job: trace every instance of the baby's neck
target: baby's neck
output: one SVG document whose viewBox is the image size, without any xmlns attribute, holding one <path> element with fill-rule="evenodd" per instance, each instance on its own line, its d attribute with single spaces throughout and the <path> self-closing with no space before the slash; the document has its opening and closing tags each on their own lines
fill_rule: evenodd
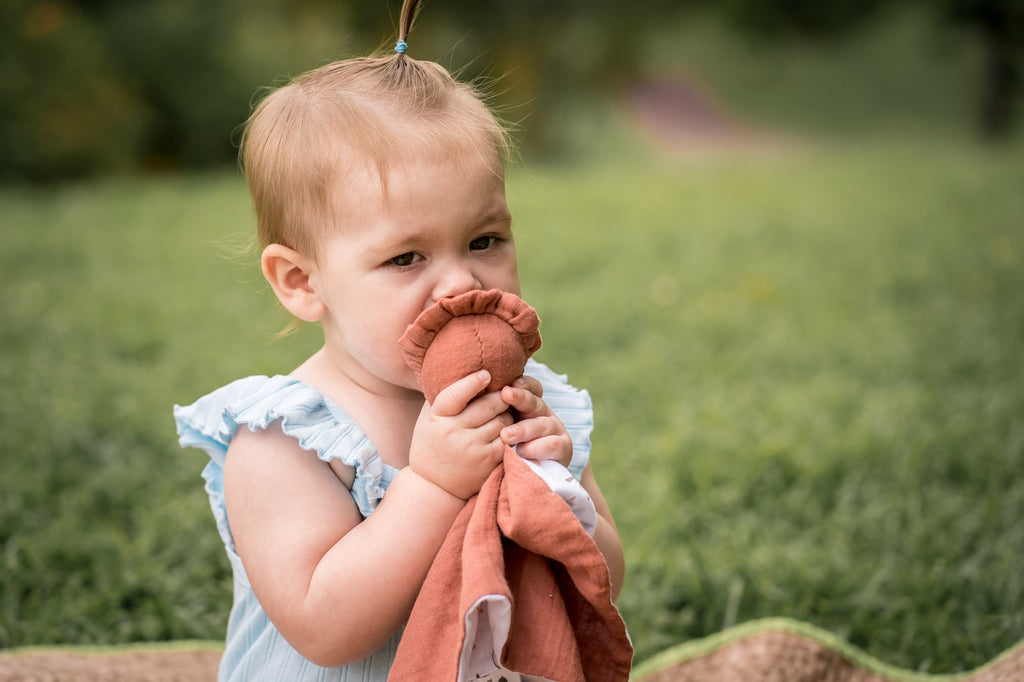
<svg viewBox="0 0 1024 682">
<path fill-rule="evenodd" d="M 292 376 L 314 387 L 334 402 L 353 418 L 371 440 L 386 463 L 397 468 L 402 468 L 408 464 L 408 453 L 414 427 L 424 401 L 421 393 L 396 387 L 391 391 L 377 391 L 360 383 L 344 373 L 322 348 L 292 372 Z"/>
</svg>

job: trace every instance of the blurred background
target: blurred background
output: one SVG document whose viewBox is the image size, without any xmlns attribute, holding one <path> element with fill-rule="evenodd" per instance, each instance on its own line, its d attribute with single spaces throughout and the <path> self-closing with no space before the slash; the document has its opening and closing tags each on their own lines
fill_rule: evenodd
<svg viewBox="0 0 1024 682">
<path fill-rule="evenodd" d="M 785 615 L 822 627 L 889 663 L 924 672 L 956 672 L 980 666 L 1020 639 L 1024 624 L 1024 159 L 1021 94 L 1024 5 L 1020 0 L 515 0 L 428 0 L 410 40 L 410 52 L 482 83 L 519 143 L 507 177 L 525 298 L 541 313 L 545 343 L 538 358 L 590 391 L 596 406 L 594 468 L 619 524 L 629 569 L 621 607 L 641 661 L 667 647 L 753 619 Z M 287 319 L 262 281 L 252 246 L 254 220 L 236 158 L 241 124 L 266 88 L 330 60 L 392 49 L 399 0 L 0 0 L 0 647 L 222 638 L 231 599 L 231 574 L 199 479 L 206 455 L 178 448 L 171 410 L 243 375 L 287 373 L 319 346 L 315 326 L 281 339 Z"/>
<path fill-rule="evenodd" d="M 493 78 L 495 103 L 511 123 L 521 123 L 521 145 L 526 155 L 561 156 L 592 146 L 578 131 L 594 132 L 581 119 L 624 110 L 663 135 L 728 135 L 747 125 L 778 125 L 808 131 L 839 133 L 898 128 L 974 135 L 993 142 L 1007 139 L 1019 126 L 1024 9 L 1018 0 L 798 0 L 793 2 L 677 0 L 529 0 L 501 3 L 454 0 L 431 3 L 413 38 L 415 56 L 438 60 L 468 78 Z M 398 8 L 382 2 L 250 0 L 4 0 L 0 25 L 0 119 L 0 180 L 50 181 L 104 174 L 192 169 L 233 163 L 239 127 L 260 89 L 335 58 L 391 48 Z"/>
</svg>

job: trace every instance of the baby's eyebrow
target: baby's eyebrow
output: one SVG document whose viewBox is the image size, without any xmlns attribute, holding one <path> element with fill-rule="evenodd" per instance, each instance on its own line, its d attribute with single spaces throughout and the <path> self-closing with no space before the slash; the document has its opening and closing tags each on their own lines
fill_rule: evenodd
<svg viewBox="0 0 1024 682">
<path fill-rule="evenodd" d="M 481 218 L 478 223 L 481 226 L 497 224 L 510 225 L 512 221 L 512 217 L 510 211 L 506 208 L 501 209 L 496 209 L 485 214 Z"/>
<path fill-rule="evenodd" d="M 422 244 L 424 240 L 420 234 L 416 233 L 398 236 L 373 244 L 368 247 L 368 251 L 373 254 L 383 257 L 390 257 L 395 255 L 417 250 Z"/>
<path fill-rule="evenodd" d="M 390 235 L 380 241 L 367 246 L 368 253 L 374 257 L 387 258 L 400 254 L 417 250 L 424 247 L 425 243 L 429 242 L 430 238 L 425 236 L 419 231 L 410 229 L 408 232 Z M 493 209 L 482 214 L 466 232 L 470 233 L 485 228 L 511 229 L 512 219 L 511 212 L 505 207 Z"/>
</svg>

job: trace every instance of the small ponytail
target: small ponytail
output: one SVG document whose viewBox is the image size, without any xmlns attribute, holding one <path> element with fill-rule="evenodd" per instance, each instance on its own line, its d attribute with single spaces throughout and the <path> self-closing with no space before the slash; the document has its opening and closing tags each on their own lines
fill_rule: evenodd
<svg viewBox="0 0 1024 682">
<path fill-rule="evenodd" d="M 406 54 L 408 36 L 409 36 L 420 3 L 419 0 L 403 0 L 403 3 L 399 21 L 398 38 L 394 49 L 396 53 L 402 55 Z"/>
<path fill-rule="evenodd" d="M 504 162 L 511 152 L 504 127 L 488 106 L 486 97 L 472 84 L 457 81 L 448 70 L 436 62 L 416 59 L 406 55 L 407 41 L 422 0 L 403 0 L 394 51 L 335 61 L 298 76 L 263 99 L 250 116 L 241 144 L 242 163 L 256 214 L 261 245 L 280 243 L 316 260 L 322 242 L 348 202 L 359 202 L 357 197 L 338 198 L 349 174 L 363 160 L 385 183 L 390 167 L 412 158 L 473 154 L 491 167 L 496 177 L 503 178 Z"/>
</svg>

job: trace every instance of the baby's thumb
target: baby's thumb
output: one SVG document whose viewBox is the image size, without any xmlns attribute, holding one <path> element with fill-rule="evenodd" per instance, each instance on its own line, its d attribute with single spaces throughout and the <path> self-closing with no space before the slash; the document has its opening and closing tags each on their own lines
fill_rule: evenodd
<svg viewBox="0 0 1024 682">
<path fill-rule="evenodd" d="M 437 395 L 432 404 L 431 409 L 435 415 L 449 417 L 461 413 L 469 403 L 486 388 L 490 381 L 490 373 L 486 370 L 480 370 L 455 382 L 444 389 Z"/>
</svg>

